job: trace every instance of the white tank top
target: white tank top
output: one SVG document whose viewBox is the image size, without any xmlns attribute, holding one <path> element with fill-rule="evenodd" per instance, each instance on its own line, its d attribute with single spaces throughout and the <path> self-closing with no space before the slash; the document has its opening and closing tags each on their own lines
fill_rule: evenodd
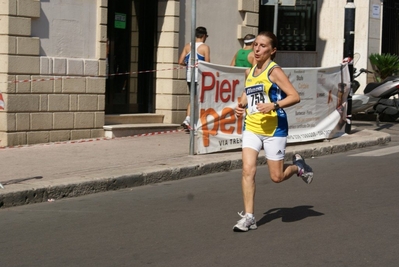
<svg viewBox="0 0 399 267">
<path fill-rule="evenodd" d="M 186 71 L 187 82 L 191 82 L 191 78 L 192 68 L 190 65 L 191 65 L 191 52 L 189 52 L 185 57 L 185 59 L 184 60 L 187 66 L 187 73 Z M 203 61 L 205 60 L 205 56 L 198 53 L 198 47 L 204 43 L 202 42 L 196 42 L 196 46 L 195 50 L 196 52 L 195 64 L 199 63 L 197 62 L 199 61 Z M 195 82 L 198 82 L 198 67 L 196 67 L 195 70 Z M 191 43 L 190 44 L 191 46 Z"/>
</svg>

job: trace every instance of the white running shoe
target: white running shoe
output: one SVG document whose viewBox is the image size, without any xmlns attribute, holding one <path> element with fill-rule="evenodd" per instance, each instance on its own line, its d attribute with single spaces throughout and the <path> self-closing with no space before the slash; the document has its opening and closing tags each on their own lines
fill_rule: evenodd
<svg viewBox="0 0 399 267">
<path fill-rule="evenodd" d="M 184 129 L 186 133 L 189 133 L 191 128 L 190 123 L 186 118 L 181 124 L 181 125 Z"/>
<path fill-rule="evenodd" d="M 246 232 L 249 230 L 253 230 L 257 229 L 257 227 L 255 217 L 251 218 L 245 215 L 242 215 L 242 212 L 237 214 L 241 217 L 242 217 L 233 228 L 233 231 L 238 232 Z"/>
<path fill-rule="evenodd" d="M 309 184 L 312 182 L 313 178 L 313 171 L 311 167 L 305 163 L 305 161 L 303 157 L 299 154 L 294 154 L 293 157 L 293 164 L 297 166 L 298 167 L 298 171 L 297 176 L 300 176 L 303 180 L 305 183 Z"/>
<path fill-rule="evenodd" d="M 186 119 L 181 123 L 181 127 L 182 125 L 185 129 L 189 127 L 190 127 L 190 122 Z"/>
</svg>

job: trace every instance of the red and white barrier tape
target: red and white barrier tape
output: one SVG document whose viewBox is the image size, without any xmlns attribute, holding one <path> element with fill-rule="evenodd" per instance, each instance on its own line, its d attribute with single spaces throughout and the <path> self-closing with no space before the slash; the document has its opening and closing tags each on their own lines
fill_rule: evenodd
<svg viewBox="0 0 399 267">
<path fill-rule="evenodd" d="M 150 73 L 156 72 L 167 71 L 176 70 L 186 68 L 186 66 L 178 66 L 180 67 L 162 69 L 156 70 L 149 70 L 133 72 L 118 73 L 114 74 L 110 74 L 107 76 L 55 76 L 52 78 L 45 78 L 31 79 L 19 80 L 3 82 L 0 81 L 0 83 L 16 84 L 19 83 L 35 82 L 50 81 L 66 79 L 88 78 L 103 78 L 116 76 L 129 75 L 135 74 Z"/>
</svg>

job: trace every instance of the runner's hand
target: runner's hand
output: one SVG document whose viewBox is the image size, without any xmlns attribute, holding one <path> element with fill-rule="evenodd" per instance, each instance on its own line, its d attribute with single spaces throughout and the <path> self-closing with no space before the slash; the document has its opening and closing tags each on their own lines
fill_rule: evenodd
<svg viewBox="0 0 399 267">
<path fill-rule="evenodd" d="M 240 103 L 238 103 L 235 109 L 235 114 L 237 118 L 241 117 L 243 115 L 245 111 L 245 107 Z"/>
<path fill-rule="evenodd" d="M 272 103 L 258 103 L 256 107 L 257 107 L 257 110 L 261 113 L 265 114 L 270 112 L 270 111 L 274 110 L 274 104 Z"/>
</svg>

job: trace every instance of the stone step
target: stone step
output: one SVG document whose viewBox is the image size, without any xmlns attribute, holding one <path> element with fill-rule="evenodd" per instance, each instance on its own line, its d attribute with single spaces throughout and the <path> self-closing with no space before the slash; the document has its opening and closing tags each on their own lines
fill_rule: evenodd
<svg viewBox="0 0 399 267">
<path fill-rule="evenodd" d="M 103 126 L 104 132 L 104 136 L 107 138 L 124 137 L 138 135 L 142 134 L 153 133 L 178 130 L 181 126 L 178 124 L 151 123 L 135 123 L 133 124 L 123 124 L 107 125 Z"/>
<path fill-rule="evenodd" d="M 163 123 L 164 117 L 164 115 L 152 113 L 143 113 L 141 114 L 111 114 L 105 115 L 105 125 L 126 124 L 133 124 L 152 123 Z"/>
</svg>

